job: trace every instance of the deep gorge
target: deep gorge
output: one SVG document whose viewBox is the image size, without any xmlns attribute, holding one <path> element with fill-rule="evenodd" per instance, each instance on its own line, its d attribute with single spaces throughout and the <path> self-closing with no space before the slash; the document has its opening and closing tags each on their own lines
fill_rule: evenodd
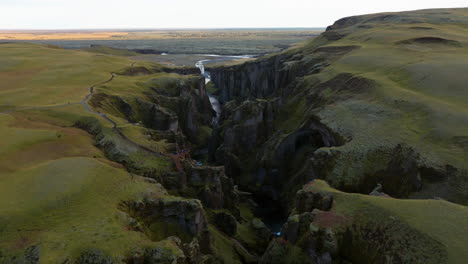
<svg viewBox="0 0 468 264">
<path fill-rule="evenodd" d="M 343 204 L 343 195 L 337 190 L 366 195 L 405 198 L 412 194 L 423 195 L 422 182 L 428 170 L 419 164 L 419 156 L 412 147 L 403 144 L 385 145 L 361 151 L 362 141 L 356 145 L 357 135 L 332 116 L 326 116 L 328 109 L 364 97 L 376 88 L 375 81 L 348 73 L 339 73 L 325 81 L 319 78 L 335 60 L 356 49 L 346 47 L 319 48 L 309 51 L 293 50 L 233 66 L 205 67 L 199 77 L 193 69 L 161 69 L 179 75 L 157 81 L 146 94 L 151 102 L 131 98 L 109 97 L 98 93 L 90 100 L 94 107 L 112 109 L 133 123 L 138 122 L 153 130 L 150 135 L 153 140 L 164 139 L 172 145 L 171 153 L 160 156 L 167 164 L 174 164 L 174 168 L 168 170 L 141 164 L 104 133 L 97 133 L 98 143 L 106 151 L 108 158 L 125 165 L 129 171 L 156 180 L 172 195 L 185 198 L 177 202 L 163 199 L 149 200 L 137 205 L 128 201 L 124 210 L 137 222 L 135 229 L 153 239 L 160 239 L 173 233 L 188 244 L 193 238 L 198 241 L 180 247 L 185 251 L 199 247 L 198 254 L 218 258 L 216 246 L 222 238 L 230 240 L 241 263 L 288 263 L 297 257 L 301 263 L 332 263 L 332 260 L 357 262 L 373 252 L 362 252 L 359 247 L 383 243 L 385 237 L 375 236 L 376 240 L 368 241 L 361 232 L 378 233 L 371 221 L 374 211 L 354 216 L 333 212 L 336 203 Z M 399 258 L 400 246 L 397 242 L 395 247 L 382 249 L 378 253 Z M 120 73 L 124 75 L 151 74 L 151 69 L 134 71 Z M 383 221 L 382 228 L 392 230 L 394 224 Z M 419 238 L 419 232 L 409 228 L 407 234 Z M 208 95 L 207 86 L 212 81 L 214 93 Z M 431 244 L 435 248 L 433 241 L 422 239 L 414 242 Z M 201 204 L 183 200 L 187 198 L 200 200 Z M 407 227 L 398 222 L 403 231 Z"/>
</svg>

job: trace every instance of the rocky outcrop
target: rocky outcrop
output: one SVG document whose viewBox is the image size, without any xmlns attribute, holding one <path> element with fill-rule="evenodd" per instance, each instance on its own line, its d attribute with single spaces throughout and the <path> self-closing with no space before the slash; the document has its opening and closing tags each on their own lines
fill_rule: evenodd
<svg viewBox="0 0 468 264">
<path fill-rule="evenodd" d="M 214 209 L 220 209 L 224 208 L 232 211 L 236 215 L 240 215 L 237 208 L 239 201 L 239 197 L 233 183 L 232 179 L 226 176 L 224 172 L 224 167 L 198 166 L 190 162 L 185 162 L 185 170 L 187 181 L 186 189 L 185 191 L 188 195 L 191 193 L 195 193 L 197 198 L 201 200 L 206 207 Z"/>
<path fill-rule="evenodd" d="M 200 244 L 200 251 L 206 254 L 211 253 L 211 244 L 208 229 L 208 224 L 203 206 L 200 201 L 173 197 L 165 197 L 163 198 L 148 198 L 142 201 L 128 201 L 123 204 L 123 210 L 127 211 L 131 217 L 138 220 L 144 228 L 145 233 L 151 238 L 157 241 L 172 236 L 180 237 L 184 242 L 188 242 L 197 237 Z"/>
</svg>

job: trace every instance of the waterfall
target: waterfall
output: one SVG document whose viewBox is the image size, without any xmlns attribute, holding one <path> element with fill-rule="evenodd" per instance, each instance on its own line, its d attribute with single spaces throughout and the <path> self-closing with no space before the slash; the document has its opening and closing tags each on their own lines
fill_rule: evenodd
<svg viewBox="0 0 468 264">
<path fill-rule="evenodd" d="M 203 55 L 201 56 L 209 57 L 213 57 L 213 59 L 207 59 L 198 61 L 195 65 L 200 71 L 201 75 L 205 78 L 205 84 L 208 84 L 211 80 L 211 76 L 209 72 L 205 70 L 205 63 L 209 62 L 222 61 L 234 60 L 241 59 L 251 58 L 255 57 L 251 55 L 233 56 L 228 56 L 209 54 L 207 55 Z M 213 122 L 212 120 L 213 125 L 217 125 L 219 119 L 221 114 L 221 105 L 218 99 L 214 96 L 210 94 L 208 94 L 211 105 L 212 105 L 212 109 L 216 112 L 216 116 L 214 117 L 213 118 Z"/>
</svg>

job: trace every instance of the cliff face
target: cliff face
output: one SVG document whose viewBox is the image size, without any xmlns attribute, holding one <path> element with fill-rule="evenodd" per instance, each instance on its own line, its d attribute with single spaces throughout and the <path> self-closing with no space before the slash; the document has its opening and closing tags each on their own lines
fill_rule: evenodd
<svg viewBox="0 0 468 264">
<path fill-rule="evenodd" d="M 222 104 L 236 99 L 241 100 L 259 98 L 264 98 L 283 95 L 281 90 L 285 90 L 298 77 L 303 76 L 309 72 L 314 70 L 313 66 L 319 63 L 321 59 L 317 58 L 314 60 L 305 62 L 301 61 L 301 55 L 293 56 L 290 54 L 281 54 L 279 55 L 261 59 L 254 62 L 248 62 L 244 64 L 228 67 L 206 68 L 211 73 L 212 81 L 219 90 L 219 99 Z"/>
<path fill-rule="evenodd" d="M 377 66 L 377 58 L 371 57 L 361 39 L 361 34 L 370 28 L 382 30 L 381 25 L 395 21 L 403 30 L 408 22 L 427 15 L 435 28 L 440 25 L 439 16 L 416 12 L 393 15 L 381 15 L 346 18 L 338 21 L 320 37 L 301 48 L 238 65 L 210 69 L 212 80 L 217 88 L 220 101 L 224 104 L 219 129 L 215 132 L 211 149 L 212 158 L 226 167 L 226 173 L 237 180 L 243 188 L 262 192 L 275 199 L 284 194 L 291 201 L 294 191 L 283 193 L 282 186 L 290 190 L 298 190 L 302 184 L 315 178 L 327 179 L 334 187 L 353 192 L 368 193 L 380 182 L 391 196 L 429 198 L 438 197 L 465 204 L 468 200 L 467 192 L 461 189 L 460 185 L 466 186 L 467 170 L 462 157 L 463 145 L 453 146 L 458 149 L 453 152 L 448 151 L 452 146 L 451 140 L 459 137 L 457 130 L 447 131 L 430 130 L 433 136 L 421 137 L 421 132 L 430 127 L 441 125 L 442 121 L 434 116 L 451 113 L 451 119 L 467 124 L 460 112 L 452 112 L 447 108 L 439 111 L 441 104 L 424 101 L 425 95 L 410 97 L 399 89 L 412 89 L 414 82 L 410 85 L 399 81 L 399 74 L 416 78 L 421 74 L 416 68 L 406 72 L 398 72 L 398 62 L 392 62 L 388 65 Z M 381 62 L 396 56 L 412 61 L 412 56 L 403 57 L 406 51 L 397 46 L 382 44 L 381 38 L 390 41 L 389 37 L 378 35 L 372 47 L 383 52 Z M 383 72 L 393 70 L 394 83 L 385 82 Z M 431 55 L 423 52 L 424 57 L 428 66 L 433 61 Z M 447 45 L 448 41 L 429 44 L 425 41 L 417 45 Z M 394 43 L 399 43 L 407 36 L 402 32 Z M 454 128 L 455 123 L 446 119 L 443 124 Z M 361 63 L 366 60 L 375 67 L 368 67 Z M 417 120 L 427 119 L 425 123 L 408 121 L 412 119 Z M 341 35 L 337 39 L 330 35 Z"/>
</svg>

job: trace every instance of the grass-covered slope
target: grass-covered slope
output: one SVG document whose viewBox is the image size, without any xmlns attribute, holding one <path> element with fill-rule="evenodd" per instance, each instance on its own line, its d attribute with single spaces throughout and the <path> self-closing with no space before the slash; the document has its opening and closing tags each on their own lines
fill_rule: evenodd
<svg viewBox="0 0 468 264">
<path fill-rule="evenodd" d="M 0 191 L 1 195 L 0 210 L 1 235 L 0 244 L 0 263 L 12 263 L 12 256 L 22 256 L 25 251 L 38 247 L 41 263 L 61 263 L 67 259 L 75 259 L 85 250 L 92 248 L 102 250 L 105 254 L 119 259 L 137 248 L 148 247 L 155 244 L 143 235 L 129 230 L 128 224 L 117 209 L 121 201 L 139 199 L 145 195 L 164 195 L 165 191 L 160 187 L 145 182 L 138 177 L 133 179 L 121 165 L 107 160 L 102 152 L 93 145 L 94 139 L 87 133 L 79 129 L 66 126 L 69 121 L 63 121 L 60 125 L 51 123 L 49 118 L 29 120 L 28 111 L 11 115 L 0 115 L 2 135 L 0 161 Z M 67 112 L 66 107 L 60 111 Z M 47 117 L 48 113 L 40 113 Z"/>
<path fill-rule="evenodd" d="M 339 40 L 329 41 L 319 48 L 356 45 L 360 48 L 337 59 L 317 77 L 323 82 L 342 73 L 348 73 L 371 81 L 374 85 L 366 90 L 351 92 L 349 99 L 329 105 L 318 114 L 329 126 L 352 139 L 343 148 L 355 153 L 361 158 L 359 149 L 367 148 L 367 160 L 378 147 L 402 144 L 414 149 L 419 176 L 423 178 L 423 194 L 427 190 L 426 195 L 443 196 L 462 203 L 467 201 L 467 168 L 468 110 L 465 103 L 468 96 L 468 91 L 465 86 L 468 80 L 466 75 L 468 56 L 467 9 L 431 10 L 392 14 L 382 14 L 358 17 L 356 22 L 349 24 L 339 21 L 322 36 L 322 40 L 333 34 L 341 35 Z M 347 185 L 354 180 L 345 167 L 349 163 L 337 161 L 341 168 L 336 168 L 330 180 L 334 183 Z M 348 82 L 346 90 L 363 88 Z M 309 46 L 309 50 L 314 50 L 321 39 Z M 341 94 L 333 93 L 328 95 L 324 97 L 332 98 Z M 431 187 L 431 181 L 439 182 L 438 187 Z M 374 166 L 371 159 L 364 166 Z M 428 172 L 429 167 L 438 173 Z M 349 175 L 346 179 L 337 175 Z M 331 82 L 326 88 L 333 89 Z M 348 162 L 355 162 L 352 157 Z M 354 20 L 350 18 L 341 21 Z M 339 26 L 343 23 L 347 26 Z"/>
</svg>

